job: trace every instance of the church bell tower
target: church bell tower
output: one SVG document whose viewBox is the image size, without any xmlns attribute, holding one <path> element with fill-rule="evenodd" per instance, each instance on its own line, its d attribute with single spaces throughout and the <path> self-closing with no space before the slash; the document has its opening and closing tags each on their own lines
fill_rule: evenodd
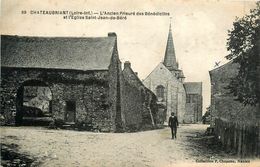
<svg viewBox="0 0 260 167">
<path fill-rule="evenodd" d="M 174 76 L 180 81 L 183 83 L 185 78 L 185 77 L 182 70 L 179 69 L 179 65 L 177 61 L 176 60 L 175 50 L 173 40 L 172 34 L 172 30 L 171 23 L 170 24 L 169 29 L 167 42 L 165 54 L 163 64 L 167 67 L 169 71 L 171 71 Z"/>
<path fill-rule="evenodd" d="M 171 23 L 170 24 L 169 30 L 167 43 L 166 48 L 164 59 L 163 65 L 164 64 L 170 71 L 177 70 L 178 70 L 178 64 L 176 60 L 174 45 L 173 40 L 172 34 Z"/>
</svg>

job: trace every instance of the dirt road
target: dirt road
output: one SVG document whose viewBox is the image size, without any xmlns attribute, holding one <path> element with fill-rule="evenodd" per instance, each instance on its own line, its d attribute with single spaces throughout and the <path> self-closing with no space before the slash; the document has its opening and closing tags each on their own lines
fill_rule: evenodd
<svg viewBox="0 0 260 167">
<path fill-rule="evenodd" d="M 196 142 L 191 142 L 191 138 L 203 133 L 206 129 L 207 125 L 181 125 L 178 131 L 177 140 L 172 140 L 170 137 L 170 129 L 168 128 L 157 130 L 133 133 L 102 133 L 82 132 L 67 130 L 48 130 L 43 128 L 29 127 L 1 127 L 1 143 L 8 145 L 16 144 L 18 153 L 29 155 L 35 159 L 33 164 L 37 164 L 41 166 L 80 166 L 93 167 L 97 166 L 126 167 L 132 166 L 143 167 L 153 166 L 157 167 L 161 166 L 165 167 L 170 166 L 175 166 L 174 164 L 189 162 L 194 162 L 198 159 L 210 158 L 215 153 L 208 153 L 203 147 L 196 145 Z"/>
</svg>

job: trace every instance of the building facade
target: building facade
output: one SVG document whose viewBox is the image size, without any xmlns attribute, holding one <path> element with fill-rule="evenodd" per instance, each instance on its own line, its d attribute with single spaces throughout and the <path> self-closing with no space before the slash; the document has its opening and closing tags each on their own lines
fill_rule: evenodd
<svg viewBox="0 0 260 167">
<path fill-rule="evenodd" d="M 226 150 L 236 152 L 239 156 L 243 157 L 248 156 L 259 156 L 260 152 L 260 146 L 259 142 L 260 136 L 259 129 L 260 121 L 259 104 L 256 106 L 245 105 L 235 100 L 236 98 L 227 88 L 232 78 L 236 76 L 239 69 L 239 65 L 230 60 L 230 62 L 210 71 L 211 87 L 211 115 L 212 119 L 211 126 L 214 127 L 215 134 L 219 137 Z"/>
<path fill-rule="evenodd" d="M 198 122 L 202 120 L 202 106 L 203 102 L 202 93 L 202 82 L 185 82 L 184 85 L 185 90 L 186 94 L 186 108 L 184 116 L 185 118 L 185 123 L 193 123 Z"/>
<path fill-rule="evenodd" d="M 238 63 L 233 63 L 233 61 L 231 61 L 217 68 L 212 70 L 209 72 L 211 81 L 211 112 L 214 120 L 219 118 L 224 120 L 235 121 L 233 122 L 239 121 L 250 124 L 253 123 L 253 124 L 258 122 L 259 121 L 257 115 L 257 106 L 251 106 L 249 105 L 245 106 L 241 103 L 235 100 L 237 98 L 232 94 L 231 94 L 227 88 L 232 78 L 237 75 L 239 67 Z M 251 111 L 249 112 L 246 111 Z"/>
<path fill-rule="evenodd" d="M 211 89 L 211 114 L 210 112 L 212 118 L 211 122 L 211 126 L 214 127 L 215 134 L 217 135 L 227 151 L 231 151 L 236 152 L 239 156 L 244 157 L 260 157 L 260 132 L 260 116 L 259 103 L 255 106 L 245 105 L 235 100 L 236 98 L 227 88 L 232 78 L 236 76 L 238 72 L 239 68 L 238 64 L 231 61 L 223 65 L 210 71 Z"/>
<path fill-rule="evenodd" d="M 185 85 L 184 81 L 185 77 L 182 70 L 179 67 L 179 65 L 176 59 L 175 51 L 172 34 L 171 25 L 170 25 L 166 47 L 166 49 L 163 62 L 158 64 L 152 72 L 145 78 L 143 82 L 146 87 L 156 94 L 158 100 L 157 103 L 159 108 L 158 110 L 158 114 L 161 119 L 161 122 L 167 123 L 167 119 L 173 111 L 178 117 L 179 123 L 194 123 L 200 121 L 202 113 L 202 92 L 195 92 L 200 94 L 196 103 L 194 99 L 194 105 L 186 104 L 186 98 L 192 96 L 185 89 Z M 189 86 L 189 88 L 195 85 L 187 83 Z"/>
<path fill-rule="evenodd" d="M 133 117 L 128 117 L 126 113 L 135 115 L 134 111 L 129 109 L 132 105 L 127 105 L 129 101 L 133 102 L 137 106 L 144 104 L 140 101 L 134 101 L 134 96 L 145 96 L 145 94 L 141 94 L 133 87 L 128 87 L 128 91 L 132 92 L 132 97 L 125 96 L 126 82 L 123 76 L 117 48 L 117 37 L 115 33 L 109 33 L 107 37 L 88 38 L 68 37 L 28 37 L 1 35 L 1 116 L 4 116 L 5 124 L 22 125 L 29 121 L 46 120 L 57 121 L 66 124 L 73 124 L 87 130 L 110 132 L 125 131 L 127 128 L 127 121 L 132 121 L 140 127 L 145 127 L 144 122 L 149 125 L 153 125 L 151 121 L 143 121 L 142 117 L 136 119 Z M 37 103 L 41 103 L 40 98 L 44 103 L 44 112 L 42 107 Z M 143 115 L 151 115 L 145 111 Z"/>
<path fill-rule="evenodd" d="M 123 76 L 125 84 L 123 84 L 124 86 L 124 91 L 123 95 L 125 96 L 126 103 L 125 101 L 123 106 L 121 106 L 127 108 L 124 110 L 125 114 L 126 127 L 131 130 L 131 128 L 138 129 L 142 128 L 146 128 L 150 129 L 150 128 L 159 124 L 157 120 L 157 110 L 158 112 L 156 101 L 157 103 L 157 99 L 155 94 L 147 88 L 144 85 L 138 77 L 136 72 L 132 71 L 131 64 L 128 60 L 124 63 Z M 138 93 L 134 93 L 135 90 Z M 134 112 L 135 114 L 132 113 Z"/>
</svg>

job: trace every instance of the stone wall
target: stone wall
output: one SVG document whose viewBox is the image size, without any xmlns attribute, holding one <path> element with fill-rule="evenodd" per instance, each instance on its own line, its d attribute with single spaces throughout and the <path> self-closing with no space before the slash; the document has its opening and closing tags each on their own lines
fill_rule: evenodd
<svg viewBox="0 0 260 167">
<path fill-rule="evenodd" d="M 123 89 L 122 94 L 122 111 L 124 115 L 125 121 L 125 126 L 127 131 L 137 131 L 141 129 L 142 117 L 142 101 L 144 100 L 140 93 L 138 89 L 131 85 L 126 81 L 124 81 Z"/>
<path fill-rule="evenodd" d="M 144 87 L 145 88 L 141 90 L 142 92 L 140 93 L 144 96 L 143 99 L 144 99 L 143 104 L 142 121 L 142 125 L 144 129 L 147 128 L 151 128 L 155 126 L 159 125 L 159 121 L 157 120 L 158 110 L 157 102 L 157 98 L 154 93 L 150 90 L 148 88 Z"/>
<path fill-rule="evenodd" d="M 17 108 L 17 92 L 20 87 L 22 87 L 25 82 L 36 80 L 45 83 L 50 89 L 52 93 L 52 113 L 54 118 L 65 121 L 65 107 L 66 101 L 75 101 L 76 105 L 76 123 L 84 124 L 84 126 L 88 126 L 89 128 L 104 131 L 111 131 L 113 123 L 111 119 L 111 104 L 113 103 L 110 99 L 109 88 L 108 71 L 90 71 L 66 70 L 44 69 L 22 68 L 13 68 L 1 67 L 1 113 L 5 118 L 7 124 L 14 124 L 15 122 L 14 116 Z"/>
<path fill-rule="evenodd" d="M 100 45 L 112 45 L 102 49 L 101 55 L 104 56 L 100 61 L 94 62 L 94 67 L 91 61 L 94 61 L 93 57 L 87 62 L 88 70 L 73 70 L 78 68 L 77 66 L 65 66 L 72 70 L 64 69 L 59 66 L 53 66 L 48 63 L 49 68 L 45 68 L 39 58 L 35 59 L 34 51 L 31 55 L 34 62 L 30 59 L 24 60 L 25 64 L 19 64 L 19 59 L 13 63 L 11 59 L 6 59 L 7 67 L 1 67 L 1 116 L 4 116 L 7 124 L 17 124 L 23 121 L 25 108 L 23 105 L 23 90 L 24 86 L 43 86 L 48 87 L 52 93 L 52 98 L 50 102 L 51 113 L 50 117 L 59 122 L 68 124 L 73 122 L 78 126 L 86 130 L 94 130 L 114 132 L 121 132 L 130 129 L 138 130 L 145 125 L 154 125 L 153 117 L 156 113 L 155 95 L 144 87 L 140 81 L 141 86 L 132 85 L 129 80 L 124 78 L 118 53 L 116 35 L 115 33 L 109 33 L 110 40 L 100 41 Z M 25 43 L 13 43 L 18 45 L 15 50 L 23 52 L 23 44 L 33 50 L 35 49 L 34 43 L 28 43 L 25 39 Z M 18 55 L 13 55 L 13 49 L 10 48 L 11 45 L 7 44 L 9 50 L 5 50 L 5 58 L 9 58 L 11 54 L 16 59 Z M 101 50 L 96 50 L 96 42 L 92 47 L 86 48 L 92 53 Z M 56 49 L 51 45 L 46 45 L 46 47 L 54 50 L 56 54 Z M 83 56 L 78 52 L 74 52 L 78 56 Z M 52 40 L 60 42 L 59 39 L 53 38 Z M 46 48 L 42 47 L 43 51 L 45 52 Z M 26 68 L 15 68 L 17 67 L 28 67 Z M 87 68 L 83 64 L 83 69 Z M 106 69 L 104 70 L 94 70 L 96 69 Z M 51 54 L 52 58 L 56 58 Z M 68 61 L 64 62 L 67 65 Z M 88 40 L 92 41 L 92 38 Z M 24 56 L 22 53 L 20 56 Z"/>
<path fill-rule="evenodd" d="M 125 121 L 127 130 L 134 131 L 143 129 L 144 130 L 153 128 L 155 124 L 155 120 L 157 112 L 156 96 L 153 93 L 153 92 L 146 88 L 140 80 L 136 74 L 131 68 L 131 66 L 130 62 L 125 62 L 124 67 L 124 69 L 122 73 L 123 75 L 122 83 L 124 84 L 122 90 L 123 88 L 122 103 L 122 110 L 125 115 Z"/>
<path fill-rule="evenodd" d="M 19 91 L 25 86 L 46 86 L 50 89 L 52 98 L 50 103 L 51 113 L 51 117 L 55 120 L 65 124 L 71 122 L 67 120 L 69 103 L 75 104 L 75 115 L 72 122 L 75 122 L 75 126 L 85 130 L 111 132 L 135 131 L 150 128 L 154 126 L 156 122 L 157 113 L 156 96 L 140 82 L 138 78 L 139 86 L 129 82 L 129 78 L 124 77 L 121 67 L 121 63 L 118 57 L 117 49 L 115 46 L 108 70 L 95 70 L 89 71 L 58 69 L 30 68 L 1 67 L 1 113 L 5 118 L 6 124 L 15 124 L 22 114 L 22 101 L 23 95 Z M 16 116 L 18 113 L 19 117 Z"/>
<path fill-rule="evenodd" d="M 75 102 L 75 125 L 85 130 L 96 130 L 106 132 L 135 131 L 140 130 L 145 127 L 153 125 L 152 117 L 156 117 L 156 98 L 154 94 L 143 86 L 142 90 L 127 82 L 124 78 L 120 67 L 121 65 L 116 56 L 110 61 L 114 62 L 109 66 L 109 70 L 93 71 L 68 70 L 56 69 L 22 68 L 1 67 L 1 113 L 5 118 L 6 124 L 15 124 L 15 116 L 20 110 L 19 98 L 17 92 L 21 87 L 26 86 L 25 83 L 38 81 L 36 82 L 48 87 L 52 93 L 51 97 L 51 117 L 66 124 L 66 102 L 70 101 Z"/>
<path fill-rule="evenodd" d="M 111 59 L 111 62 L 109 66 L 109 73 L 108 77 L 109 85 L 109 92 L 110 102 L 111 106 L 109 110 L 110 110 L 111 115 L 112 129 L 113 132 L 121 132 L 125 131 L 125 120 L 122 110 L 122 90 L 123 92 L 122 84 L 123 80 L 122 79 L 123 76 L 122 75 L 121 63 L 119 59 L 119 56 L 117 48 L 117 41 L 114 46 L 113 55 Z"/>
<path fill-rule="evenodd" d="M 230 94 L 228 89 L 227 88 L 231 78 L 232 78 L 236 75 L 237 75 L 239 65 L 234 63 L 230 62 L 218 68 L 211 71 L 210 70 L 211 86 L 211 102 L 212 116 L 215 118 L 220 118 L 224 119 L 228 121 L 238 122 L 242 122 L 247 124 L 251 124 L 258 123 L 257 112 L 257 107 L 255 106 L 245 106 L 241 103 L 235 100 L 237 98 L 231 94 Z"/>
</svg>

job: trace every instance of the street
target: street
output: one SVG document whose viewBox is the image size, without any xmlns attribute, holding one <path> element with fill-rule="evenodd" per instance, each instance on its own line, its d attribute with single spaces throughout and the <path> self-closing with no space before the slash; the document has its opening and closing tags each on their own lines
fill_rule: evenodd
<svg viewBox="0 0 260 167">
<path fill-rule="evenodd" d="M 206 147 L 206 142 L 196 142 L 197 137 L 204 133 L 208 125 L 190 124 L 192 125 L 181 125 L 178 130 L 177 140 L 172 140 L 170 134 L 170 129 L 166 128 L 157 130 L 132 133 L 103 133 L 83 132 L 68 130 L 50 130 L 39 127 L 1 127 L 1 142 L 5 147 L 15 146 L 14 149 L 21 154 L 27 155 L 33 159 L 32 166 L 87 166 L 91 167 L 98 166 L 111 166 L 115 167 L 132 166 L 136 166 L 140 167 L 145 166 L 172 166 L 177 163 L 185 163 L 196 162 L 196 160 L 215 158 L 225 158 L 226 154 L 219 151 L 217 153 L 207 148 Z M 8 163 L 8 161 L 3 161 L 4 163 Z"/>
</svg>

